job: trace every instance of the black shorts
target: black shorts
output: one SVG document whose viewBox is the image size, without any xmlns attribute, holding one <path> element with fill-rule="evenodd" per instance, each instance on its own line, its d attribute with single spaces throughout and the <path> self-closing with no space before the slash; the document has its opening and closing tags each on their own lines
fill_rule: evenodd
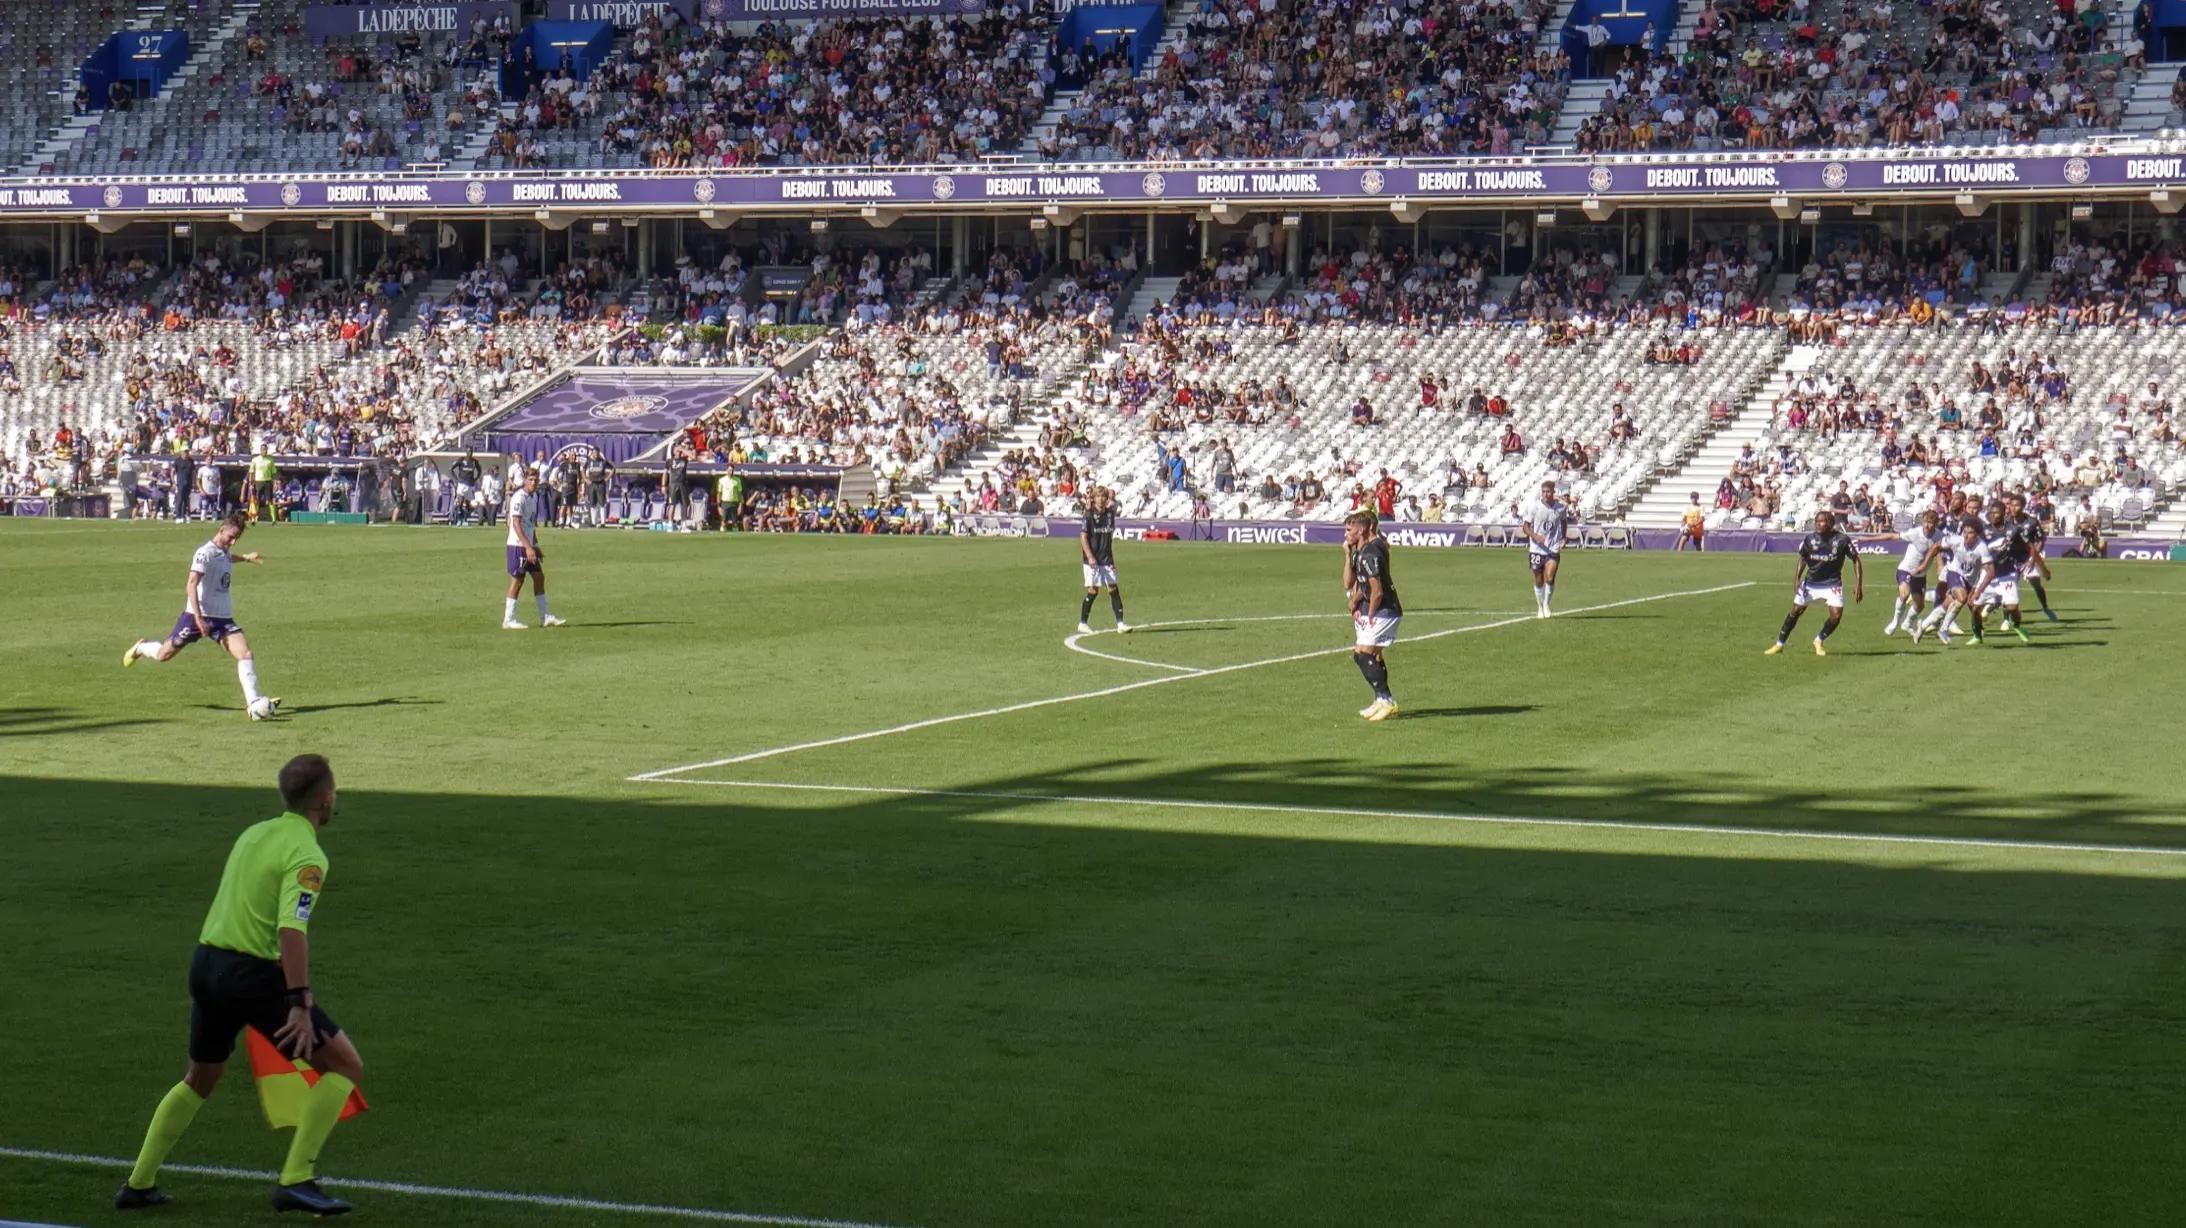
<svg viewBox="0 0 2186 1228">
<path fill-rule="evenodd" d="M 232 1055 L 240 1032 L 246 1026 L 255 1027 L 270 1040 L 286 1025 L 289 1013 L 284 975 L 278 963 L 220 948 L 203 945 L 197 946 L 189 971 L 189 989 L 192 1000 L 189 1042 L 189 1060 L 203 1064 L 224 1063 Z M 342 1028 L 320 1007 L 311 1008 L 315 1031 L 321 1044 L 339 1034 Z"/>
</svg>

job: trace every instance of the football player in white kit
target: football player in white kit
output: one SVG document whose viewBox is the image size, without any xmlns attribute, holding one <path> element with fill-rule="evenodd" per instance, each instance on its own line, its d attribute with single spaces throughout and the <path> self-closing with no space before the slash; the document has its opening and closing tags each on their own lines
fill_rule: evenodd
<svg viewBox="0 0 2186 1228">
<path fill-rule="evenodd" d="M 247 521 L 241 512 L 228 515 L 212 538 L 194 552 L 185 588 L 185 609 L 164 641 L 139 641 L 126 648 L 122 664 L 128 668 L 140 660 L 163 662 L 169 660 L 182 648 L 201 638 L 209 638 L 222 645 L 236 662 L 248 716 L 255 721 L 275 716 L 281 700 L 260 693 L 253 655 L 241 627 L 234 621 L 232 599 L 232 564 L 236 557 L 255 565 L 263 562 L 257 551 L 234 557 L 232 547 L 246 530 Z"/>
<path fill-rule="evenodd" d="M 1943 565 L 1943 597 L 1912 632 L 1911 641 L 1915 643 L 1929 630 L 1936 630 L 1940 641 L 1947 645 L 1952 642 L 1951 621 L 1958 609 L 1972 604 L 1976 595 L 1988 587 L 1994 576 L 1993 560 L 1979 521 L 1970 519 L 1963 522 L 1959 536 L 1942 538 L 1932 545 L 1924 562 L 1940 558 Z M 1977 645 L 1981 642 L 1978 623 L 1971 642 Z"/>
<path fill-rule="evenodd" d="M 1519 515 L 1528 542 L 1528 564 L 1533 576 L 1538 618 L 1551 618 L 1551 602 L 1560 565 L 1560 555 L 1571 525 L 1578 521 L 1578 513 L 1574 505 L 1559 499 L 1554 481 L 1543 481 L 1538 499 L 1522 510 L 1513 504 L 1513 511 Z"/>
<path fill-rule="evenodd" d="M 1932 509 L 1921 514 L 1918 524 L 1898 536 L 1906 546 L 1897 571 L 1898 593 L 1890 619 L 1883 632 L 1887 636 L 1895 634 L 1901 628 L 1913 632 L 1924 611 L 1929 564 L 1935 553 L 1934 548 L 1942 539 L 1940 514 Z"/>
<path fill-rule="evenodd" d="M 526 574 L 532 578 L 536 607 L 543 627 L 563 626 L 565 621 L 552 615 L 549 609 L 543 565 L 543 555 L 537 543 L 537 528 L 545 516 L 544 500 L 539 491 L 541 473 L 535 468 L 523 468 L 521 485 L 510 492 L 506 503 L 507 539 L 506 562 L 509 584 L 505 597 L 503 630 L 527 629 L 517 617 L 516 608 Z"/>
</svg>

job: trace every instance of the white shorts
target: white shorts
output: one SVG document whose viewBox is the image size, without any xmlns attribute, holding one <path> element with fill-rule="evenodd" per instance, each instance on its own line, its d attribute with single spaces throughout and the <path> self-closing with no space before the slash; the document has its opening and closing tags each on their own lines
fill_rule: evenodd
<svg viewBox="0 0 2186 1228">
<path fill-rule="evenodd" d="M 1396 641 L 1401 615 L 1379 615 L 1370 617 L 1363 622 L 1354 619 L 1356 634 L 1356 646 L 1382 648 L 1392 645 Z"/>
<path fill-rule="evenodd" d="M 1082 564 L 1084 588 L 1108 587 L 1113 589 L 1117 584 L 1116 568 L 1112 564 L 1104 565 Z"/>
<path fill-rule="evenodd" d="M 1822 584 L 1801 584 L 1795 593 L 1793 603 L 1795 607 L 1803 608 L 1811 603 L 1820 602 L 1832 609 L 1841 610 L 1844 606 L 1844 591 L 1841 582 Z"/>
<path fill-rule="evenodd" d="M 1995 604 L 2005 606 L 2017 606 L 2020 601 L 2017 577 L 1994 578 L 1983 591 L 1979 599 L 1982 604 Z"/>
</svg>

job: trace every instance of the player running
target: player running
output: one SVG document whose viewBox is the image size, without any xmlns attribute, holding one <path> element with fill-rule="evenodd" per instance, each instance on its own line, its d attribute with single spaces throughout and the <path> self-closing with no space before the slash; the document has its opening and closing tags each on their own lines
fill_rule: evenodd
<svg viewBox="0 0 2186 1228">
<path fill-rule="evenodd" d="M 1117 633 L 1128 633 L 1133 629 L 1125 620 L 1113 551 L 1116 517 L 1114 492 L 1107 487 L 1095 487 L 1088 496 L 1088 505 L 1079 536 L 1083 569 L 1084 594 L 1077 631 L 1082 634 L 1093 631 L 1088 622 L 1094 599 L 1104 586 L 1109 594 Z"/>
<path fill-rule="evenodd" d="M 1354 512 L 1345 519 L 1345 541 L 1349 554 L 1347 601 L 1356 629 L 1354 661 L 1375 695 L 1374 701 L 1359 714 L 1370 722 L 1382 722 L 1399 711 L 1388 684 L 1388 672 L 1382 651 L 1395 642 L 1403 611 L 1393 582 L 1387 539 L 1378 530 L 1376 519 L 1370 512 Z"/>
<path fill-rule="evenodd" d="M 1896 573 L 1898 592 L 1891 617 L 1883 632 L 1887 637 L 1902 629 L 1912 632 L 1924 611 L 1929 566 L 1936 553 L 1935 547 L 1944 540 L 1940 513 L 1930 510 L 1921 514 L 1917 524 L 1898 536 L 1905 544 L 1905 550 Z M 1938 601 L 1942 600 L 1939 589 Z"/>
<path fill-rule="evenodd" d="M 2041 518 L 2029 513 L 2024 495 L 2014 492 L 2007 497 L 2006 510 L 2017 526 L 2028 551 L 2023 567 L 2027 582 L 2037 596 L 2041 611 L 2050 622 L 2058 622 L 2058 616 L 2050 606 L 2043 580 L 2053 578 L 2043 550 L 2047 534 Z"/>
<path fill-rule="evenodd" d="M 1827 510 L 1816 512 L 1815 531 L 1801 542 L 1792 607 L 1775 642 L 1765 650 L 1765 655 L 1780 655 L 1789 636 L 1810 603 L 1819 600 L 1828 606 L 1827 620 L 1813 642 L 1815 656 L 1828 656 L 1824 643 L 1842 621 L 1844 602 L 1842 571 L 1848 558 L 1855 569 L 1854 603 L 1864 601 L 1864 568 L 1851 537 L 1837 530 L 1833 513 Z"/>
<path fill-rule="evenodd" d="M 1973 605 L 1976 595 L 1985 589 L 1993 577 L 1992 558 L 1978 518 L 1965 518 L 1956 537 L 1948 535 L 1931 546 L 1927 559 L 1940 560 L 1942 565 L 1936 604 L 1923 621 L 1912 630 L 1911 641 L 1917 644 L 1926 630 L 1935 629 L 1942 644 L 1952 644 L 1952 623 L 1958 608 Z M 1982 642 L 1977 631 L 1968 641 L 1977 647 Z"/>
<path fill-rule="evenodd" d="M 234 621 L 231 590 L 233 561 L 236 557 L 257 566 L 263 557 L 255 551 L 237 557 L 230 552 L 248 527 L 242 512 L 226 517 L 211 539 L 193 553 L 185 589 L 185 610 L 177 619 L 166 641 L 138 641 L 125 650 L 122 666 L 130 667 L 140 660 L 165 662 L 193 641 L 208 637 L 223 646 L 235 661 L 248 715 L 253 722 L 275 716 L 281 700 L 261 695 L 253 655 L 241 627 Z"/>
<path fill-rule="evenodd" d="M 563 626 L 565 621 L 550 614 L 543 568 L 543 555 L 537 543 L 537 528 L 545 513 L 538 468 L 523 468 L 522 485 L 509 494 L 506 506 L 507 535 L 506 566 L 510 581 L 505 597 L 503 630 L 528 629 L 517 617 L 516 608 L 526 574 L 532 578 L 536 607 L 543 627 Z"/>
<path fill-rule="evenodd" d="M 1512 510 L 1519 515 L 1528 541 L 1528 563 L 1533 576 L 1538 618 L 1551 618 L 1551 603 L 1560 564 L 1560 555 L 1571 525 L 1579 519 L 1575 505 L 1558 499 L 1554 481 L 1543 481 L 1538 499 L 1521 511 L 1514 502 Z"/>
</svg>

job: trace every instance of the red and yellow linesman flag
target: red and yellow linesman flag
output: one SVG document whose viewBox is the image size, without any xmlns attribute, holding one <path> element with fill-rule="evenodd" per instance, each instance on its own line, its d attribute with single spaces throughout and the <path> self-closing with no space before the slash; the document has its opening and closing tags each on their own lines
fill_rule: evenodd
<svg viewBox="0 0 2186 1228">
<path fill-rule="evenodd" d="M 304 1098 L 309 1089 L 318 1082 L 320 1075 L 305 1062 L 287 1056 L 267 1037 L 255 1028 L 246 1028 L 246 1044 L 263 1111 L 271 1127 L 278 1130 L 297 1127 Z M 338 1120 L 345 1120 L 369 1108 L 361 1092 L 352 1090 Z"/>
</svg>

